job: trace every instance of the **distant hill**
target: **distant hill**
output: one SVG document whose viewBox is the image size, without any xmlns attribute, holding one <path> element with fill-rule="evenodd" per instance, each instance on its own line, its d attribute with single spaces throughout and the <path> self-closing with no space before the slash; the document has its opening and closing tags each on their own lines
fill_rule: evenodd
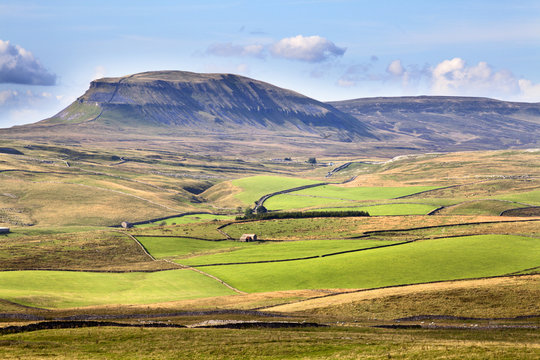
<svg viewBox="0 0 540 360">
<path fill-rule="evenodd" d="M 245 77 L 231 74 L 205 74 L 177 71 L 160 71 L 136 74 L 119 78 L 105 78 L 92 81 L 89 89 L 70 106 L 51 118 L 37 124 L 41 125 L 99 123 L 125 130 L 142 127 L 179 134 L 188 130 L 222 134 L 264 130 L 272 132 L 310 134 L 349 142 L 360 138 L 373 137 L 367 127 L 353 117 L 338 110 L 329 105 L 288 90 L 266 83 Z"/>
<path fill-rule="evenodd" d="M 205 74 L 177 71 L 157 71 L 92 81 L 88 90 L 72 104 L 51 118 L 32 124 L 0 130 L 1 138 L 69 144 L 91 144 L 101 147 L 140 147 L 172 150 L 236 156 L 249 156 L 258 154 L 264 157 L 300 155 L 305 156 L 357 156 L 361 154 L 388 156 L 423 152 L 477 150 L 540 147 L 540 103 L 507 102 L 484 98 L 428 96 L 410 97 L 377 97 L 324 103 L 294 92 L 264 82 L 241 76 L 228 74 Z"/>
<path fill-rule="evenodd" d="M 369 124 L 377 135 L 386 141 L 399 141 L 416 145 L 428 149 L 448 151 L 490 149 L 502 149 L 510 147 L 536 146 L 540 145 L 540 103 L 528 103 L 508 102 L 485 98 L 467 97 L 420 96 L 416 97 L 387 97 L 365 98 L 328 103 L 341 111 L 351 114 L 364 123 Z"/>
</svg>

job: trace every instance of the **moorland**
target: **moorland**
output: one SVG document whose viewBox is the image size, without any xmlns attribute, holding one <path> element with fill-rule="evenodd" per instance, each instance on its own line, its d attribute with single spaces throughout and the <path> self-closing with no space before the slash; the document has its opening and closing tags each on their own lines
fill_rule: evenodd
<svg viewBox="0 0 540 360">
<path fill-rule="evenodd" d="M 4 131 L 0 157 L 0 227 L 9 227 L 10 233 L 0 235 L 0 358 L 224 358 L 449 358 L 530 359 L 540 357 L 540 149 L 529 147 L 486 149 L 494 143 L 468 142 L 458 137 L 452 151 L 427 151 L 428 136 L 406 150 L 398 145 L 413 133 L 403 126 L 396 142 L 379 143 L 386 119 L 378 118 L 379 127 L 359 125 L 350 132 L 328 128 L 300 133 L 279 120 L 287 111 L 273 113 L 276 127 L 255 132 L 249 141 L 214 134 L 204 138 L 168 134 L 170 127 L 158 128 L 156 116 L 146 138 L 143 129 L 133 133 L 117 128 L 118 136 L 107 132 L 100 138 L 83 128 L 110 129 L 123 118 L 113 97 L 127 98 L 129 88 L 139 89 L 146 76 L 97 82 L 75 105 L 43 123 Z M 334 110 L 291 93 L 279 97 L 275 88 L 265 89 L 284 106 L 301 111 L 317 105 L 322 112 Z M 523 119 L 528 111 L 513 114 L 529 135 L 532 145 L 538 139 L 534 122 Z M 227 87 L 267 86 L 226 77 Z M 342 110 L 349 106 L 379 106 L 369 101 L 335 104 Z M 254 209 L 269 214 L 282 214 L 281 218 L 265 219 L 253 214 Z M 212 90 L 225 97 L 224 89 L 211 77 Z M 257 241 L 238 241 L 243 234 L 257 234 Z M 199 121 L 212 123 L 211 106 Z M 155 82 L 156 91 L 164 97 L 162 83 Z M 128 125 L 143 121 L 139 112 Z M 293 120 L 309 122 L 309 113 Z M 337 112 L 344 124 L 353 119 Z M 73 114 L 80 112 L 85 119 L 79 123 Z M 321 130 L 333 133 L 329 138 L 321 138 Z M 237 129 L 247 129 L 250 125 L 242 122 Z M 242 121 L 249 122 L 249 112 Z"/>
</svg>

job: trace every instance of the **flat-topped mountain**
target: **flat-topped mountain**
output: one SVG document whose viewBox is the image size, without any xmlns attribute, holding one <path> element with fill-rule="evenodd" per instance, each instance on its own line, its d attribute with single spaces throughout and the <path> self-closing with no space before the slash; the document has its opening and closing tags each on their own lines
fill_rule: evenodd
<svg viewBox="0 0 540 360">
<path fill-rule="evenodd" d="M 460 150 L 499 149 L 515 146 L 537 146 L 540 142 L 540 103 L 525 103 L 501 101 L 487 98 L 435 96 L 420 96 L 416 97 L 387 97 L 365 98 L 328 103 L 334 107 L 353 116 L 376 129 L 374 133 L 388 141 L 400 138 L 404 141 L 433 150 L 455 151 Z"/>
<path fill-rule="evenodd" d="M 161 128 L 173 133 L 183 132 L 187 130 L 202 131 L 212 133 L 224 133 L 264 130 L 280 132 L 318 134 L 322 137 L 328 137 L 344 141 L 373 136 L 363 124 L 353 117 L 325 104 L 292 91 L 280 88 L 264 82 L 237 75 L 225 74 L 205 74 L 177 71 L 160 71 L 136 74 L 119 78 L 105 78 L 92 81 L 89 89 L 70 106 L 51 118 L 39 123 L 41 125 L 99 123 L 118 127 L 123 129 L 143 126 Z"/>
<path fill-rule="evenodd" d="M 75 144 L 79 143 L 104 144 L 108 146 L 142 146 L 179 151 L 197 151 L 205 153 L 286 156 L 291 154 L 345 156 L 364 154 L 391 156 L 407 153 L 540 147 L 540 103 L 526 103 L 508 102 L 484 98 L 431 96 L 367 98 L 324 103 L 294 92 L 264 82 L 241 76 L 228 74 L 205 74 L 177 71 L 157 71 L 92 81 L 88 90 L 72 104 L 51 118 L 32 124 L 0 130 L 0 137 Z"/>
</svg>

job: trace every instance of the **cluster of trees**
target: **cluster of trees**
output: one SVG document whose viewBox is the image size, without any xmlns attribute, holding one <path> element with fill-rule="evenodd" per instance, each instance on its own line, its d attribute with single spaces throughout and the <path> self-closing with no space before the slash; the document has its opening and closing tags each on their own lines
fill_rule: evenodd
<svg viewBox="0 0 540 360">
<path fill-rule="evenodd" d="M 258 220 L 281 219 L 311 218 L 320 217 L 365 217 L 370 216 L 368 212 L 364 211 L 346 210 L 344 211 L 317 211 L 295 212 L 272 212 L 260 213 L 246 212 L 244 216 L 237 216 L 235 220 Z"/>
</svg>

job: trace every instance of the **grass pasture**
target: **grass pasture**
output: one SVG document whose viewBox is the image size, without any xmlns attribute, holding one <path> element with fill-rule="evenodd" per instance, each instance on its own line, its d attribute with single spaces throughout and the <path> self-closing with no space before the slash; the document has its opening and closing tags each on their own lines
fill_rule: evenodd
<svg viewBox="0 0 540 360">
<path fill-rule="evenodd" d="M 347 210 L 360 211 L 364 211 L 368 212 L 372 216 L 387 216 L 410 215 L 425 215 L 439 207 L 428 204 L 400 203 L 396 203 L 394 204 L 386 204 L 356 207 L 348 208 L 350 207 L 342 208 L 331 208 L 315 209 L 315 211 L 319 210 L 324 211 L 340 211 Z"/>
<path fill-rule="evenodd" d="M 368 201 L 386 200 L 418 193 L 437 188 L 426 186 L 392 187 L 343 187 L 332 185 L 325 185 L 323 186 L 306 189 L 286 194 L 282 194 L 272 197 L 265 202 L 265 207 L 271 210 L 286 210 L 317 207 L 332 207 L 353 206 L 359 202 Z"/>
<path fill-rule="evenodd" d="M 393 244 L 393 241 L 361 240 L 307 240 L 305 241 L 292 241 L 273 243 L 250 243 L 250 246 L 238 247 L 230 252 L 223 252 L 216 254 L 193 257 L 178 262 L 192 266 L 207 264 L 247 262 L 280 260 L 316 256 L 332 253 L 345 251 L 349 251 Z"/>
<path fill-rule="evenodd" d="M 448 215 L 454 214 L 459 215 L 486 215 L 499 216 L 504 210 L 514 209 L 524 207 L 522 204 L 509 201 L 497 200 L 471 200 L 446 207 L 438 213 Z"/>
<path fill-rule="evenodd" d="M 129 304 L 146 304 L 176 300 L 200 298 L 234 294 L 231 290 L 212 279 L 191 270 L 170 270 L 161 272 L 145 273 L 141 272 L 117 273 L 70 272 L 58 271 L 30 271 L 0 272 L 0 298 L 24 305 L 43 308 L 65 308 L 98 305 Z"/>
<path fill-rule="evenodd" d="M 222 279 L 241 290 L 250 292 L 275 291 L 289 289 L 353 288 L 373 288 L 393 285 L 502 275 L 537 266 L 540 262 L 540 239 L 516 236 L 498 235 L 484 235 L 449 238 L 416 242 L 396 246 L 307 260 L 302 260 L 291 262 L 205 267 L 205 271 Z"/>
<path fill-rule="evenodd" d="M 206 156 L 187 149 L 184 153 L 150 142 L 133 147 L 94 149 L 78 146 L 9 144 L 26 155 L 0 154 L 0 226 L 11 226 L 12 233 L 0 236 L 0 314 L 1 327 L 32 322 L 24 314 L 56 319 L 70 316 L 108 319 L 129 324 L 191 324 L 224 320 L 303 321 L 329 325 L 321 328 L 276 329 L 264 328 L 242 329 L 127 328 L 113 327 L 45 330 L 0 336 L 0 358 L 217 358 L 342 358 L 486 358 L 531 359 L 540 357 L 539 317 L 540 225 L 534 213 L 528 217 L 498 216 L 505 209 L 540 204 L 538 151 L 477 152 L 414 155 L 391 159 L 316 159 L 322 162 L 356 162 L 328 179 L 324 177 L 331 167 L 313 167 L 300 161 L 286 162 L 256 159 L 257 154 Z M 266 194 L 303 185 L 331 181 L 339 182 L 354 175 L 357 179 L 342 185 L 325 185 L 273 197 L 264 203 L 268 209 L 359 210 L 370 212 L 371 217 L 283 219 L 235 222 L 231 216 L 199 214 L 173 218 L 125 230 L 106 228 L 124 221 L 141 221 L 186 212 L 233 214 Z M 263 241 L 248 243 L 227 240 L 217 227 L 227 224 L 222 230 L 236 240 L 244 233 L 255 233 Z M 378 325 L 421 325 L 425 328 L 382 329 L 371 326 Z M 198 266 L 217 280 L 177 265 Z M 152 260 L 127 234 L 134 235 L 157 261 Z M 220 280 L 249 293 L 240 295 L 223 285 Z M 417 315 L 434 315 L 423 320 L 395 320 Z M 255 309 L 274 312 L 271 316 L 251 312 Z M 433 216 L 424 215 L 441 206 L 446 207 Z M 435 316 L 472 317 L 476 319 L 439 318 Z M 322 254 L 352 251 L 326 257 Z"/>
<path fill-rule="evenodd" d="M 320 183 L 320 181 L 298 178 L 288 177 L 266 176 L 255 176 L 238 179 L 232 181 L 232 184 L 242 189 L 242 192 L 235 195 L 237 199 L 241 200 L 246 205 L 251 206 L 254 202 L 264 195 L 286 189 L 312 184 Z"/>
</svg>

